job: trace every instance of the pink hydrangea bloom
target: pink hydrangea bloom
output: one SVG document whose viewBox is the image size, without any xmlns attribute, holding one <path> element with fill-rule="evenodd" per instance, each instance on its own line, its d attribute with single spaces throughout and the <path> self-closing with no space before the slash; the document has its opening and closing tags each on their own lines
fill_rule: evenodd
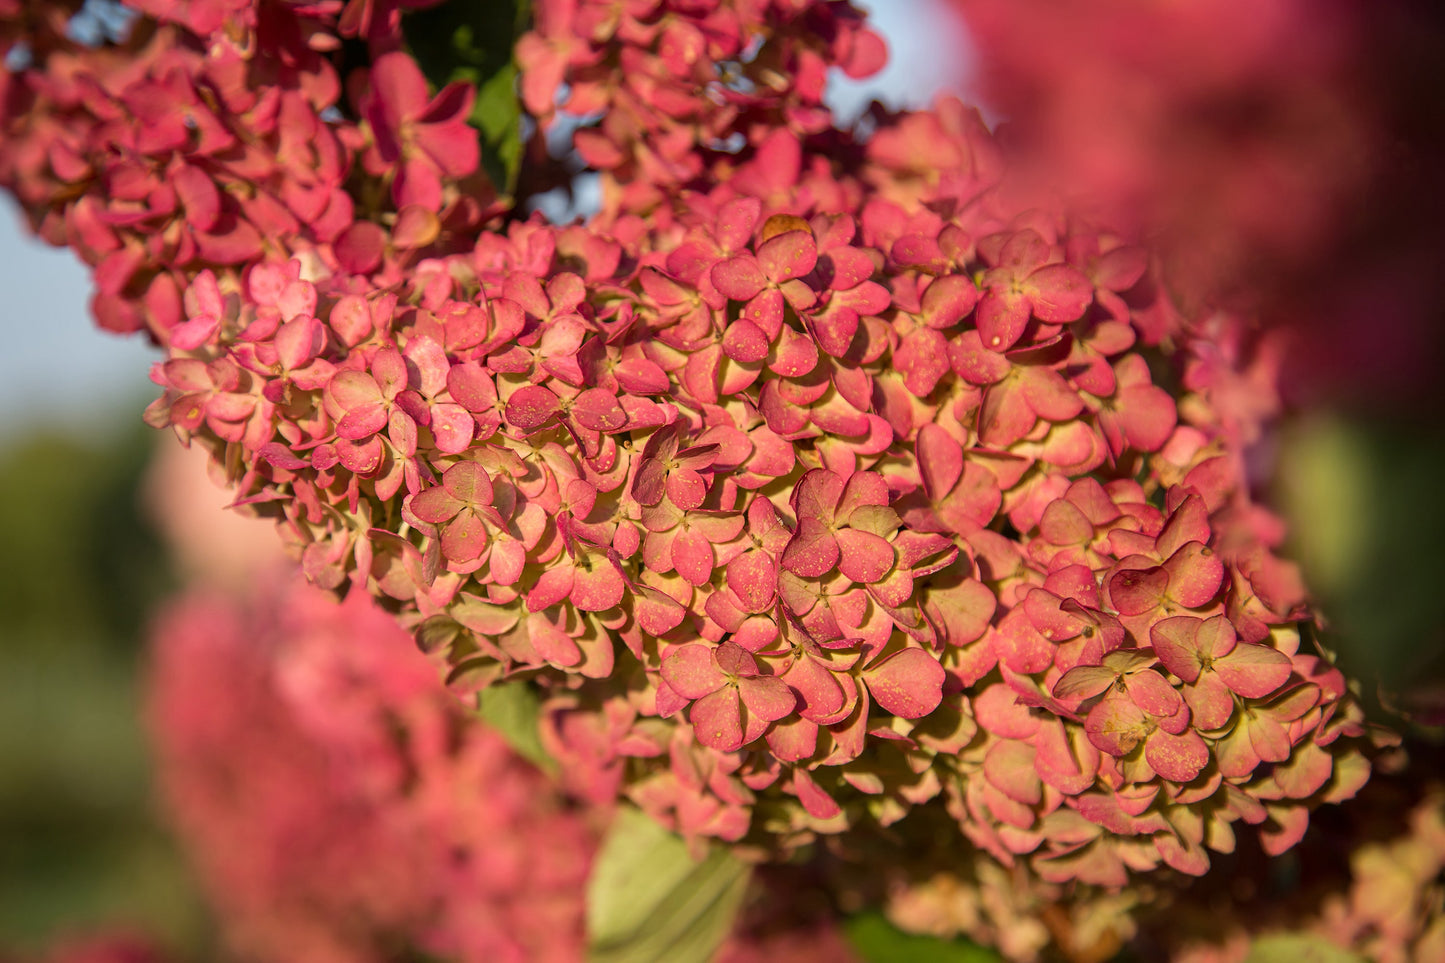
<svg viewBox="0 0 1445 963">
<path fill-rule="evenodd" d="M 581 959 L 583 890 L 597 829 L 548 790 L 543 775 L 513 754 L 499 737 L 468 721 L 388 614 L 359 594 L 340 605 L 312 587 L 281 583 L 243 602 L 198 593 L 171 606 L 157 625 L 149 708 L 163 796 L 234 949 L 246 959 L 379 960 L 400 944 L 456 960 Z"/>
<path fill-rule="evenodd" d="M 543 131 L 563 112 L 584 119 L 573 144 L 603 182 L 602 212 L 565 228 L 522 215 L 472 173 L 465 84 L 430 92 L 409 55 L 371 36 L 369 71 L 338 76 L 365 6 L 261 4 L 236 9 L 213 34 L 167 21 L 101 50 L 58 49 L 22 72 L 4 119 L 1 173 L 49 239 L 73 245 L 95 268 L 109 327 L 146 327 L 165 348 L 147 421 L 207 450 L 248 510 L 271 519 L 314 583 L 390 609 L 463 698 L 498 680 L 524 681 L 543 699 L 542 738 L 572 792 L 603 803 L 625 797 L 688 838 L 730 841 L 758 859 L 946 819 L 956 855 L 1033 883 L 1120 888 L 1152 868 L 1198 876 L 1250 825 L 1273 854 L 1298 842 L 1316 806 L 1349 798 L 1367 779 L 1376 742 L 1342 673 L 1310 650 L 1313 614 L 1297 570 L 1277 555 L 1283 528 L 1259 503 L 1258 446 L 1279 412 L 1278 345 L 1243 316 L 1179 302 L 1133 218 L 1087 217 L 1016 169 L 977 111 L 947 97 L 925 112 L 871 112 L 867 131 L 839 130 L 821 100 L 829 69 L 863 75 L 881 64 L 881 45 L 856 10 L 838 1 L 545 2 L 517 48 L 523 104 Z M 347 712 L 317 701 L 303 724 L 346 734 Z M 417 744 L 469 774 L 483 762 L 417 734 Z M 460 802 L 445 811 L 449 833 L 469 830 Z"/>
</svg>

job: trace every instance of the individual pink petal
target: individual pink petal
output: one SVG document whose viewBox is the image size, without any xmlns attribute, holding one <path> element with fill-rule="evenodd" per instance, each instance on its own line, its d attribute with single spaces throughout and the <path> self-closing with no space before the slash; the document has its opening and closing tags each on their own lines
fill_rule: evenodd
<svg viewBox="0 0 1445 963">
<path fill-rule="evenodd" d="M 1140 451 L 1157 451 L 1167 441 L 1177 422 L 1177 411 L 1173 399 L 1162 389 L 1153 385 L 1143 385 L 1122 389 L 1116 400 L 1117 415 L 1130 445 Z"/>
<path fill-rule="evenodd" d="M 1035 629 L 1023 608 L 1014 608 L 1000 622 L 996 631 L 991 637 L 1000 662 L 1012 670 L 1022 674 L 1030 674 L 1043 671 L 1054 662 L 1055 646 Z"/>
<path fill-rule="evenodd" d="M 635 355 L 629 356 L 624 353 L 624 357 L 613 369 L 613 373 L 624 390 L 633 394 L 650 395 L 663 394 L 669 391 L 670 383 L 666 371 L 654 362 L 644 357 Z"/>
<path fill-rule="evenodd" d="M 726 685 L 696 701 L 688 712 L 698 743 L 723 752 L 730 752 L 741 748 L 744 742 L 744 734 L 740 698 L 737 687 Z"/>
<path fill-rule="evenodd" d="M 1098 751 L 1077 726 L 1066 726 L 1062 719 L 1056 717 L 1043 721 L 1033 741 L 1036 751 L 1035 767 L 1043 781 L 1066 795 L 1078 795 L 1092 786 L 1097 775 L 1100 758 Z"/>
<path fill-rule="evenodd" d="M 1020 378 L 1024 397 L 1032 410 L 1040 417 L 1057 422 L 1075 418 L 1083 409 L 1083 403 L 1078 394 L 1057 371 L 1051 368 L 1034 366 L 1023 368 Z"/>
<path fill-rule="evenodd" d="M 778 567 L 772 556 L 763 551 L 746 552 L 726 566 L 727 585 L 737 597 L 747 612 L 754 613 L 767 612 L 776 596 Z"/>
<path fill-rule="evenodd" d="M 707 493 L 707 483 L 698 472 L 687 469 L 680 469 L 674 471 L 667 476 L 665 487 L 668 497 L 678 508 L 689 511 L 702 505 Z"/>
<path fill-rule="evenodd" d="M 625 589 L 625 582 L 617 567 L 606 559 L 591 557 L 586 564 L 578 564 L 570 597 L 573 604 L 582 611 L 597 612 L 604 611 L 617 605 L 622 599 Z"/>
<path fill-rule="evenodd" d="M 751 678 L 759 674 L 757 662 L 750 652 L 733 642 L 723 642 L 713 652 L 714 661 L 724 674 L 735 677 Z"/>
<path fill-rule="evenodd" d="M 355 441 L 369 438 L 387 425 L 389 415 L 385 406 L 379 402 L 351 409 L 337 424 L 337 434 L 343 438 Z"/>
<path fill-rule="evenodd" d="M 1162 664 L 1173 674 L 1187 683 L 1194 683 L 1199 677 L 1203 662 L 1196 641 L 1196 635 L 1202 623 L 1199 619 L 1188 616 L 1175 616 L 1156 622 L 1150 629 L 1150 639 L 1156 654 Z"/>
<path fill-rule="evenodd" d="M 828 526 L 810 519 L 801 523 L 784 551 L 781 561 L 783 567 L 794 574 L 806 578 L 821 577 L 834 569 L 838 564 L 841 554 L 838 540 Z"/>
<path fill-rule="evenodd" d="M 413 497 L 410 504 L 411 512 L 422 520 L 431 524 L 441 524 L 451 519 L 464 507 L 464 503 L 453 496 L 444 488 L 438 486 L 422 491 Z"/>
<path fill-rule="evenodd" d="M 488 569 L 492 578 L 497 584 L 506 586 L 515 585 L 522 575 L 526 560 L 526 550 L 522 543 L 510 538 L 500 538 L 495 540 L 489 557 Z"/>
<path fill-rule="evenodd" d="M 169 343 L 171 348 L 183 351 L 192 351 L 208 343 L 220 328 L 220 319 L 213 315 L 201 314 L 171 328 L 169 332 Z"/>
<path fill-rule="evenodd" d="M 442 554 L 451 561 L 461 563 L 469 562 L 479 557 L 486 546 L 488 537 L 484 524 L 473 511 L 465 510 L 442 529 L 441 548 Z"/>
<path fill-rule="evenodd" d="M 740 319 L 730 324 L 724 336 L 723 343 L 724 354 L 735 361 L 746 363 L 760 362 L 768 356 L 771 345 L 763 330 L 750 321 Z"/>
<path fill-rule="evenodd" d="M 480 158 L 480 147 L 476 132 L 466 122 L 476 90 L 468 83 L 456 82 L 442 89 L 412 129 L 413 142 L 425 152 L 440 171 L 452 178 L 463 178 L 477 170 Z"/>
<path fill-rule="evenodd" d="M 1157 550 L 1161 557 L 1169 557 L 1190 541 L 1207 545 L 1211 539 L 1211 529 L 1208 518 L 1208 510 L 1204 501 L 1200 496 L 1191 494 L 1171 512 L 1169 519 L 1156 541 Z"/>
<path fill-rule="evenodd" d="M 506 407 L 506 416 L 509 423 L 527 432 L 533 431 L 544 426 L 556 416 L 560 409 L 560 399 L 551 391 L 542 385 L 529 385 L 519 389 L 509 397 Z"/>
<path fill-rule="evenodd" d="M 664 679 L 677 692 L 689 699 L 699 699 L 725 685 L 728 679 L 717 666 L 713 656 L 714 648 L 711 644 L 698 642 L 684 645 L 669 651 L 662 661 L 661 672 Z"/>
<path fill-rule="evenodd" d="M 742 312 L 742 317 L 757 325 L 770 339 L 776 339 L 781 334 L 785 312 L 785 298 L 780 290 L 768 288 L 761 291 L 748 302 Z"/>
<path fill-rule="evenodd" d="M 1085 721 L 1085 730 L 1092 744 L 1102 751 L 1116 757 L 1125 755 L 1132 750 L 1147 733 L 1148 729 L 1145 714 L 1127 696 L 1112 689 L 1090 712 Z"/>
<path fill-rule="evenodd" d="M 1168 573 L 1160 566 L 1146 569 L 1124 570 L 1116 573 L 1109 581 L 1109 589 L 1111 600 L 1120 614 L 1128 616 L 1142 614 L 1158 606 L 1164 597 L 1169 581 Z"/>
<path fill-rule="evenodd" d="M 1284 727 L 1269 715 L 1254 713 L 1246 713 L 1246 725 L 1250 744 L 1258 758 L 1263 762 L 1283 762 L 1288 759 L 1292 748 L 1288 734 Z"/>
<path fill-rule="evenodd" d="M 1334 771 L 1334 761 L 1330 753 L 1311 742 L 1298 746 L 1287 763 L 1277 765 L 1272 772 L 1273 781 L 1290 799 L 1306 799 L 1322 789 L 1330 780 Z"/>
<path fill-rule="evenodd" d="M 1219 729 L 1229 722 L 1235 707 L 1233 694 L 1215 673 L 1204 673 L 1195 684 L 1185 686 L 1183 690 L 1184 699 L 1190 710 L 1194 727 L 1201 731 L 1207 732 Z"/>
<path fill-rule="evenodd" d="M 817 250 L 815 241 L 810 232 L 801 230 L 786 231 L 766 241 L 757 249 L 757 263 L 772 282 L 779 283 L 785 280 L 802 277 L 812 271 L 817 261 Z"/>
<path fill-rule="evenodd" d="M 796 705 L 796 697 L 782 679 L 774 676 L 757 676 L 740 680 L 738 688 L 741 698 L 748 711 L 753 715 L 769 722 L 777 721 L 791 714 Z"/>
<path fill-rule="evenodd" d="M 1289 678 L 1292 672 L 1292 663 L 1284 653 L 1265 645 L 1238 643 L 1228 655 L 1213 662 L 1213 669 L 1228 688 L 1246 698 L 1262 698 L 1278 690 Z"/>
<path fill-rule="evenodd" d="M 869 532 L 850 528 L 837 531 L 835 536 L 840 555 L 838 563 L 839 570 L 854 582 L 869 583 L 878 581 L 894 566 L 895 550 L 887 540 Z"/>
<path fill-rule="evenodd" d="M 748 242 L 761 215 L 762 202 L 756 197 L 743 197 L 727 202 L 718 213 L 714 234 L 721 249 L 729 252 L 741 250 Z"/>
<path fill-rule="evenodd" d="M 1055 698 L 1067 701 L 1082 700 L 1090 698 L 1106 691 L 1113 685 L 1117 677 L 1115 672 L 1103 666 L 1089 666 L 1079 665 L 1070 669 L 1053 685 L 1052 694 Z"/>
<path fill-rule="evenodd" d="M 841 814 L 842 810 L 835 800 L 818 786 L 806 770 L 796 769 L 794 773 L 794 791 L 808 813 L 816 818 L 825 820 L 834 818 Z"/>
<path fill-rule="evenodd" d="M 768 279 L 755 258 L 750 255 L 741 255 L 715 264 L 711 271 L 711 278 L 714 286 L 722 295 L 736 301 L 748 301 L 757 296 L 768 284 Z"/>
<path fill-rule="evenodd" d="M 710 581 L 714 565 L 713 546 L 699 530 L 689 530 L 676 533 L 672 543 L 671 558 L 675 568 L 693 586 L 702 586 Z"/>
<path fill-rule="evenodd" d="M 438 450 L 446 454 L 458 454 L 468 449 L 474 436 L 476 421 L 462 405 L 443 403 L 432 406 L 430 427 Z"/>
<path fill-rule="evenodd" d="M 350 274 L 363 275 L 371 274 L 381 265 L 385 256 L 388 237 L 384 229 L 371 221 L 357 221 L 347 228 L 333 243 L 333 251 L 341 267 Z"/>
<path fill-rule="evenodd" d="M 1197 542 L 1188 542 L 1165 562 L 1164 569 L 1170 573 L 1169 593 L 1172 598 L 1184 606 L 1192 608 L 1203 607 L 1216 597 L 1223 581 L 1224 568 L 1221 560 L 1208 548 Z"/>
<path fill-rule="evenodd" d="M 1072 322 L 1080 318 L 1093 299 L 1093 285 L 1080 271 L 1068 264 L 1054 264 L 1039 269 L 1030 274 L 1024 286 L 1032 305 L 1034 314 L 1043 321 L 1056 324 Z"/>
<path fill-rule="evenodd" d="M 528 611 L 533 612 L 542 610 L 565 600 L 571 591 L 576 573 L 572 565 L 557 565 L 543 571 L 527 596 L 526 603 Z"/>
<path fill-rule="evenodd" d="M 474 462 L 467 461 L 458 463 L 447 470 L 443 477 L 444 489 L 457 499 L 467 504 L 492 504 L 494 491 L 490 477 L 482 467 Z"/>
<path fill-rule="evenodd" d="M 812 657 L 803 656 L 794 659 L 793 663 L 782 677 L 783 681 L 795 691 L 798 697 L 797 708 L 804 717 L 817 721 L 830 720 L 845 708 L 846 702 L 844 691 L 835 674 Z"/>
<path fill-rule="evenodd" d="M 383 123 L 388 131 L 398 132 L 406 121 L 418 116 L 426 109 L 429 100 L 425 79 L 415 61 L 406 53 L 394 51 L 380 55 L 373 64 L 370 75 L 374 106 L 372 124 Z"/>
<path fill-rule="evenodd" d="M 582 660 L 582 653 L 574 640 L 542 616 L 533 616 L 527 623 L 530 640 L 534 649 L 548 662 L 563 668 L 578 665 Z"/>
<path fill-rule="evenodd" d="M 447 379 L 448 393 L 467 411 L 477 414 L 492 411 L 497 401 L 497 393 L 491 377 L 481 366 L 474 362 L 469 362 L 452 366 L 448 372 Z"/>
<path fill-rule="evenodd" d="M 994 594 L 985 584 L 973 579 L 966 579 L 951 589 L 941 586 L 930 589 L 928 603 L 930 617 L 943 629 L 949 644 L 961 647 L 982 637 L 992 620 L 997 604 Z"/>
<path fill-rule="evenodd" d="M 1178 691 L 1172 687 L 1163 675 L 1150 669 L 1126 674 L 1123 680 L 1126 689 L 1134 703 L 1149 714 L 1160 717 L 1171 717 L 1178 713 L 1183 701 Z"/>
<path fill-rule="evenodd" d="M 1028 593 L 1023 599 L 1023 607 L 1035 629 L 1045 638 L 1055 643 L 1074 638 L 1083 630 L 1085 622 L 1077 616 L 1061 608 L 1061 600 L 1050 592 L 1045 590 L 1035 590 Z"/>
<path fill-rule="evenodd" d="M 1045 509 L 1039 521 L 1039 533 L 1051 544 L 1060 546 L 1077 545 L 1085 545 L 1093 539 L 1095 532 L 1094 527 L 1086 515 L 1072 503 L 1066 500 L 1061 499 L 1051 502 Z"/>
<path fill-rule="evenodd" d="M 796 762 L 806 759 L 814 754 L 816 750 L 819 727 L 817 723 L 809 719 L 799 717 L 789 720 L 781 721 L 771 727 L 767 734 L 767 743 L 774 757 L 783 762 Z"/>
<path fill-rule="evenodd" d="M 187 222 L 202 231 L 209 231 L 214 228 L 221 212 L 221 197 L 214 180 L 199 168 L 183 164 L 170 176 L 170 182 L 185 209 Z"/>
<path fill-rule="evenodd" d="M 688 612 L 680 603 L 664 593 L 659 591 L 643 588 L 634 598 L 634 609 L 639 625 L 649 634 L 657 636 L 663 635 L 680 625 Z"/>
<path fill-rule="evenodd" d="M 1269 808 L 1269 821 L 1260 831 L 1261 848 L 1270 856 L 1278 856 L 1290 849 L 1303 838 L 1309 823 L 1309 810 L 1302 805 L 1286 806 L 1272 804 Z"/>
<path fill-rule="evenodd" d="M 949 341 L 949 359 L 951 365 L 960 378 L 972 385 L 983 386 L 999 382 L 1009 374 L 1013 366 L 1004 354 L 985 348 L 978 331 L 970 328 Z"/>
<path fill-rule="evenodd" d="M 847 480 L 836 502 L 835 513 L 837 519 L 846 521 L 860 506 L 885 506 L 889 503 L 891 496 L 886 482 L 880 473 L 872 471 L 860 471 L 852 474 Z M 828 486 L 823 486 L 824 498 L 830 497 L 826 494 Z"/>
<path fill-rule="evenodd" d="M 1018 382 L 1005 381 L 986 388 L 978 419 L 979 440 L 985 445 L 999 449 L 1006 448 L 1030 433 L 1037 422 L 1037 418 Z"/>
<path fill-rule="evenodd" d="M 902 339 L 902 343 L 894 355 L 894 368 L 903 375 L 905 387 L 916 397 L 925 397 L 933 391 L 940 378 L 950 371 L 950 365 L 946 341 L 938 331 L 927 327 L 917 327 Z"/>
<path fill-rule="evenodd" d="M 1210 868 L 1210 861 L 1207 851 L 1200 845 L 1191 840 L 1167 833 L 1156 833 L 1153 838 L 1156 850 L 1169 867 L 1182 873 L 1193 876 L 1204 876 Z"/>
<path fill-rule="evenodd" d="M 440 220 L 434 212 L 418 205 L 403 207 L 398 213 L 397 219 L 392 229 L 391 239 L 394 246 L 401 250 L 413 250 L 425 247 L 435 242 L 440 234 L 442 227 Z"/>
<path fill-rule="evenodd" d="M 957 324 L 973 310 L 978 300 L 979 292 L 972 279 L 964 275 L 948 275 L 934 280 L 924 292 L 922 299 L 922 318 L 929 327 L 942 330 Z"/>
<path fill-rule="evenodd" d="M 962 474 L 964 463 L 962 447 L 946 430 L 933 422 L 924 425 L 919 431 L 915 445 L 915 449 L 925 490 L 931 500 L 938 501 L 951 492 Z"/>
<path fill-rule="evenodd" d="M 886 710 L 901 718 L 914 719 L 926 716 L 938 707 L 942 698 L 942 687 L 946 674 L 940 664 L 927 652 L 920 648 L 910 647 L 869 666 L 864 673 L 864 679 L 875 701 Z"/>
<path fill-rule="evenodd" d="M 995 290 L 989 290 L 981 299 L 976 310 L 977 326 L 983 347 L 994 352 L 1004 352 L 1016 343 L 1026 327 L 1030 317 L 1028 302 L 1022 297 L 1003 294 Z"/>
<path fill-rule="evenodd" d="M 1029 744 L 1012 740 L 1002 740 L 995 743 L 984 756 L 983 772 L 986 779 L 1009 798 L 1025 806 L 1036 806 L 1042 799 L 1042 785 L 1035 768 L 1035 749 Z"/>
<path fill-rule="evenodd" d="M 571 411 L 573 418 L 583 427 L 594 431 L 611 432 L 621 430 L 627 423 L 627 415 L 612 393 L 601 388 L 590 388 L 583 391 L 573 400 Z"/>
</svg>

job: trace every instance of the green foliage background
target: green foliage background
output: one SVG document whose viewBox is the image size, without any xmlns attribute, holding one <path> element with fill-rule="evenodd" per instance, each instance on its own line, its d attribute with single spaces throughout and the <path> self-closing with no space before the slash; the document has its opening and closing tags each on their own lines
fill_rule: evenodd
<svg viewBox="0 0 1445 963">
<path fill-rule="evenodd" d="M 162 546 L 141 515 L 136 493 L 156 437 L 138 421 L 143 400 L 127 401 L 125 426 L 92 442 L 41 425 L 0 447 L 0 724 L 0 950 L 33 950 L 57 935 L 117 924 L 157 935 L 174 946 L 195 945 L 205 928 L 179 855 L 155 817 L 137 684 L 146 615 L 173 586 Z"/>
</svg>

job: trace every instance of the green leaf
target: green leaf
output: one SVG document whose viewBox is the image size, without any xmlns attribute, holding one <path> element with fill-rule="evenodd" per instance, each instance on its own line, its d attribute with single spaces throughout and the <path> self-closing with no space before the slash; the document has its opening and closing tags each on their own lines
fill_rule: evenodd
<svg viewBox="0 0 1445 963">
<path fill-rule="evenodd" d="M 905 959 L 911 963 L 1003 963 L 1004 958 L 992 950 L 966 940 L 948 940 L 906 933 L 896 928 L 880 912 L 868 912 L 850 918 L 845 925 L 846 935 L 860 957 L 868 963 L 891 963 Z"/>
<path fill-rule="evenodd" d="M 458 80 L 474 86 L 477 94 L 469 122 L 479 133 L 483 166 L 500 194 L 509 194 L 514 188 L 522 156 L 521 121 L 522 110 L 516 87 L 517 75 L 512 53 L 516 41 L 531 23 L 531 0 L 451 0 L 441 5 L 407 14 L 403 19 L 403 31 L 409 47 L 429 80 L 439 87 Z"/>
<path fill-rule="evenodd" d="M 749 868 L 723 847 L 715 846 L 702 860 L 692 858 L 684 841 L 632 806 L 620 808 L 594 865 L 587 895 L 588 960 L 595 963 L 706 963 L 731 930 L 748 883 Z"/>
<path fill-rule="evenodd" d="M 1365 958 L 1347 949 L 1342 948 L 1320 936 L 1304 934 L 1279 934 L 1261 938 L 1254 941 L 1245 963 L 1367 963 Z"/>
<path fill-rule="evenodd" d="M 550 775 L 557 775 L 557 765 L 544 749 L 539 738 L 538 723 L 541 707 L 539 696 L 526 680 L 488 685 L 477 694 L 478 715 L 504 738 L 512 748 Z"/>
</svg>

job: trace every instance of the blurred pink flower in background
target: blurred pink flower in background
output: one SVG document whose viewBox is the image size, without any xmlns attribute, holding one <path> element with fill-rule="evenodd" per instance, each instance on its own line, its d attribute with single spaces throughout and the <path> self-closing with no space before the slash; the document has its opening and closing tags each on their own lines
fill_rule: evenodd
<svg viewBox="0 0 1445 963">
<path fill-rule="evenodd" d="M 362 961 L 387 959 L 404 946 L 459 960 L 579 960 L 582 952 L 582 893 L 596 839 L 595 825 L 548 789 L 544 776 L 510 751 L 501 738 L 469 721 L 391 617 L 358 593 L 340 605 L 313 587 L 279 581 L 246 602 L 206 593 L 185 597 L 163 614 L 157 628 L 151 678 L 150 717 L 163 797 L 236 953 L 246 960 Z"/>
<path fill-rule="evenodd" d="M 1438 224 L 1445 201 L 1436 173 L 1444 146 L 1434 75 L 1445 40 L 1445 22 L 1431 5 L 1398 0 L 1366 5 L 1328 0 L 954 0 L 979 48 L 979 92 L 1004 119 L 1015 160 L 1027 162 L 1035 176 L 1113 221 L 1149 235 L 1166 253 L 1172 282 L 1190 301 L 1246 303 L 1270 323 L 1291 328 L 1297 343 L 1285 358 L 1286 383 L 1294 394 L 1406 410 L 1439 393 L 1434 372 L 1442 358 Z"/>
<path fill-rule="evenodd" d="M 182 446 L 170 437 L 159 439 L 145 483 L 143 498 L 149 515 L 165 537 L 180 575 L 190 584 L 200 584 L 239 592 L 261 573 L 291 565 L 270 521 L 226 508 L 235 498 L 222 481 L 209 476 L 211 466 L 203 448 Z"/>
</svg>

